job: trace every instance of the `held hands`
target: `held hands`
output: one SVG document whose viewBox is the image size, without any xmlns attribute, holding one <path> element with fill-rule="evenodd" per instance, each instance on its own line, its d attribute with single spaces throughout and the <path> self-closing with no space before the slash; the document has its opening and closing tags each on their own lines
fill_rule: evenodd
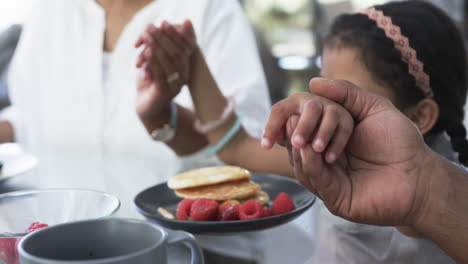
<svg viewBox="0 0 468 264">
<path fill-rule="evenodd" d="M 191 63 L 190 59 L 197 47 L 195 34 L 191 22 L 187 21 L 180 25 L 171 25 L 165 22 L 158 28 L 151 24 L 146 29 L 135 44 L 135 47 L 145 46 L 138 58 L 136 66 L 141 69 L 141 74 L 138 80 L 137 103 L 137 112 L 143 122 L 147 128 L 153 128 L 161 125 L 167 123 L 170 103 L 175 96 L 179 93 L 183 85 L 187 84 L 189 80 Z"/>
<path fill-rule="evenodd" d="M 273 144 L 286 140 L 296 177 L 310 190 L 321 198 L 332 213 L 355 222 L 378 225 L 412 225 L 422 217 L 428 205 L 430 173 L 425 174 L 433 168 L 434 155 L 425 144 L 417 128 L 389 102 L 383 98 L 366 92 L 345 81 L 331 81 L 323 79 L 312 79 L 310 86 L 313 96 L 293 96 L 283 101 L 274 107 L 266 127 L 262 143 L 265 148 L 271 148 Z M 340 129 L 339 125 L 330 144 L 324 139 L 326 152 L 316 144 L 326 120 L 326 107 L 322 107 L 322 116 L 310 112 L 316 108 L 317 96 L 325 97 L 343 106 L 354 117 L 355 126 L 350 138 L 348 135 L 350 127 Z M 302 139 L 313 139 L 312 144 L 303 144 Z M 337 115 L 343 116 L 343 112 L 335 110 Z M 336 161 L 333 157 L 330 153 L 336 153 Z M 344 143 L 347 147 L 341 152 Z M 322 123 L 318 126 L 320 117 Z"/>
</svg>

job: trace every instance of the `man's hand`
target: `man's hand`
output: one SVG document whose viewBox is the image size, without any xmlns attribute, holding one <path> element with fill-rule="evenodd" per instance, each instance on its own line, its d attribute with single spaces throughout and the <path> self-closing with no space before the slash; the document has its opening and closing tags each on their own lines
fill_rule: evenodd
<svg viewBox="0 0 468 264">
<path fill-rule="evenodd" d="M 360 89 L 349 82 L 314 79 L 310 85 L 311 92 L 316 95 L 325 97 L 338 103 L 348 110 L 355 119 L 356 125 L 345 150 L 334 163 L 325 162 L 323 154 L 316 152 L 310 144 L 298 149 L 294 147 L 294 141 L 288 144 L 296 178 L 321 198 L 332 213 L 355 222 L 378 225 L 413 225 L 423 213 L 428 195 L 430 176 L 424 173 L 433 167 L 432 159 L 434 155 L 425 144 L 421 135 L 413 123 L 389 102 L 383 98 Z M 292 132 L 299 121 L 296 115 L 302 112 L 301 106 L 291 100 L 291 104 L 283 104 L 284 108 L 271 114 L 265 130 L 265 142 L 278 142 L 285 138 L 291 142 Z M 294 117 L 288 122 L 278 122 L 278 119 L 282 120 L 285 113 Z M 300 135 L 306 139 L 311 135 Z M 275 114 L 282 113 L 282 117 Z M 285 126 L 288 131 L 284 131 Z"/>
</svg>

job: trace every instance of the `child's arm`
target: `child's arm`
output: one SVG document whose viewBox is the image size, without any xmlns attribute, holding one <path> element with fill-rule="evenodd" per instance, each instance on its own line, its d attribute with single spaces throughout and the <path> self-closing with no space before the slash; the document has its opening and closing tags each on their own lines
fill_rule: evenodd
<svg viewBox="0 0 468 264">
<path fill-rule="evenodd" d="M 222 149 L 218 152 L 218 156 L 223 162 L 240 166 L 253 171 L 268 173 L 273 173 L 293 177 L 293 170 L 288 161 L 288 154 L 286 149 L 276 146 L 271 152 L 261 149 L 260 140 L 251 136 L 242 128 L 241 128 L 234 138 Z M 207 65 L 200 50 L 195 53 L 193 60 L 193 69 L 191 81 L 189 85 L 192 98 L 195 108 L 197 117 L 204 123 L 219 119 L 221 114 L 227 105 L 227 101 L 219 89 Z M 206 134 L 210 145 L 216 145 L 230 129 L 236 120 L 236 116 L 232 115 L 222 126 L 215 130 Z"/>
<path fill-rule="evenodd" d="M 293 97 L 299 102 L 310 102 L 311 97 L 315 103 L 305 107 L 304 113 L 296 113 L 302 115 L 301 119 L 310 118 L 315 120 L 315 124 L 305 127 L 299 125 L 298 130 L 302 133 L 317 134 L 314 138 L 314 148 L 319 152 L 323 152 L 331 141 L 331 146 L 342 145 L 341 149 L 337 149 L 337 156 L 343 149 L 345 144 L 349 138 L 349 134 L 341 133 L 341 131 L 353 131 L 353 121 L 351 116 L 344 108 L 333 102 L 309 93 L 302 93 Z M 266 151 L 260 147 L 260 139 L 249 136 L 243 128 L 218 152 L 218 157 L 226 163 L 241 166 L 253 171 L 279 174 L 293 177 L 294 173 L 292 168 L 288 161 L 288 154 L 286 150 L 278 146 L 273 146 L 273 151 Z M 197 116 L 203 124 L 219 119 L 227 104 L 227 100 L 221 92 L 208 67 L 200 50 L 196 49 L 192 59 L 190 70 L 189 85 Z M 167 26 L 157 41 L 158 45 L 146 44 L 175 57 L 184 57 L 193 48 L 182 37 L 189 38 L 180 33 L 172 26 Z M 220 127 L 206 134 L 209 144 L 216 145 L 232 127 L 236 119 L 236 115 L 232 115 Z M 156 65 L 163 67 L 172 67 L 166 61 L 158 60 L 158 56 L 151 56 L 143 60 L 150 61 L 157 61 Z M 311 140 L 309 139 L 296 140 L 292 143 L 299 149 Z M 150 62 L 149 71 L 162 73 L 160 69 L 152 67 Z"/>
</svg>

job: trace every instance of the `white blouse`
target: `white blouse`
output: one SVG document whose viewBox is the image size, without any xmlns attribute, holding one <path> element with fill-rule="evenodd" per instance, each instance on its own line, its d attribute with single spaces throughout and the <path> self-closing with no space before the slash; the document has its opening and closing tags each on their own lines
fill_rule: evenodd
<svg viewBox="0 0 468 264">
<path fill-rule="evenodd" d="M 133 44 L 149 22 L 158 25 L 164 20 L 178 24 L 187 19 L 192 20 L 198 37 L 198 41 L 216 80 L 224 94 L 235 98 L 238 111 L 248 113 L 243 124 L 250 133 L 259 136 L 267 117 L 270 104 L 266 84 L 251 30 L 239 4 L 234 0 L 157 0 L 141 10 L 125 28 L 112 55 L 108 59 L 104 91 L 103 60 L 103 50 L 105 23 L 105 11 L 93 0 L 42 0 L 27 21 L 11 67 L 8 84 L 13 105 L 4 116 L 12 121 L 17 141 L 32 153 L 53 153 L 57 154 L 84 153 L 95 155 L 106 155 L 150 160 L 148 167 L 162 179 L 166 179 L 181 167 L 173 152 L 164 144 L 152 141 L 135 113 L 135 106 L 137 70 L 135 64 L 138 53 Z M 174 101 L 187 108 L 193 108 L 188 90 L 184 88 Z"/>
</svg>

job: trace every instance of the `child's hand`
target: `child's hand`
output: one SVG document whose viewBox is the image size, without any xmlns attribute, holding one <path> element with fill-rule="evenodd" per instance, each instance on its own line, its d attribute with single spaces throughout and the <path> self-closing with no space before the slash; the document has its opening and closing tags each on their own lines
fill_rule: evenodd
<svg viewBox="0 0 468 264">
<path fill-rule="evenodd" d="M 292 147 L 296 149 L 303 149 L 307 144 L 311 144 L 314 151 L 318 153 L 326 152 L 325 158 L 327 162 L 332 163 L 341 155 L 352 133 L 354 126 L 354 120 L 348 111 L 336 103 L 325 98 L 309 93 L 298 93 L 274 105 L 262 141 L 262 145 L 267 148 L 271 148 L 276 143 L 280 143 L 285 140 L 289 140 Z M 285 130 L 287 123 L 290 118 L 291 109 L 299 109 L 295 114 L 300 116 L 293 133 L 289 135 L 285 135 Z"/>
</svg>

